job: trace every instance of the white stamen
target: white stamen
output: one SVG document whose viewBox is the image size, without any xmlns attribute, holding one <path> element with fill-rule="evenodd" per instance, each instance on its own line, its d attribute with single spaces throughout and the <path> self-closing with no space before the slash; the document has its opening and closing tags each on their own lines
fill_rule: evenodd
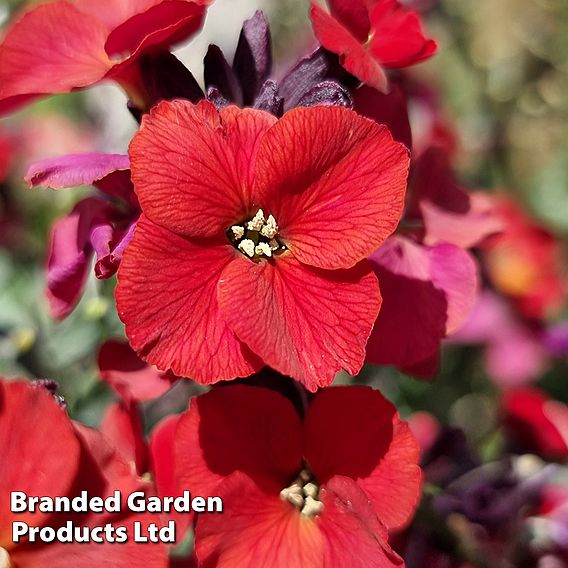
<svg viewBox="0 0 568 568">
<path fill-rule="evenodd" d="M 301 486 L 300 485 L 295 483 L 296 484 L 293 484 L 284 490 L 289 492 L 301 495 L 303 490 Z"/>
<path fill-rule="evenodd" d="M 255 248 L 255 253 L 260 256 L 265 255 L 263 256 L 271 257 L 272 255 L 272 250 L 268 243 L 260 242 Z"/>
<path fill-rule="evenodd" d="M 233 226 L 232 226 L 230 230 L 231 230 L 234 240 L 238 240 L 242 238 L 244 235 L 245 231 L 244 227 L 236 225 L 235 225 Z"/>
<path fill-rule="evenodd" d="M 263 210 L 259 209 L 253 219 L 247 223 L 247 229 L 253 231 L 260 231 L 265 223 L 264 214 Z"/>
<path fill-rule="evenodd" d="M 266 237 L 271 239 L 277 235 L 278 231 L 278 227 L 275 218 L 270 214 L 261 230 L 261 234 Z"/>
<path fill-rule="evenodd" d="M 281 499 L 290 503 L 299 509 L 301 509 L 304 505 L 304 499 L 302 495 L 290 490 L 292 488 L 284 488 L 280 493 Z"/>
<path fill-rule="evenodd" d="M 250 239 L 245 239 L 239 243 L 238 248 L 239 250 L 251 258 L 254 257 L 255 253 L 255 242 Z"/>
<path fill-rule="evenodd" d="M 309 482 L 303 487 L 303 491 L 306 496 L 315 499 L 317 499 L 318 495 L 318 489 L 317 485 L 312 482 Z"/>
<path fill-rule="evenodd" d="M 307 516 L 312 517 L 321 513 L 324 506 L 322 502 L 315 499 L 309 496 L 305 500 L 304 506 L 301 510 L 301 513 Z"/>
</svg>

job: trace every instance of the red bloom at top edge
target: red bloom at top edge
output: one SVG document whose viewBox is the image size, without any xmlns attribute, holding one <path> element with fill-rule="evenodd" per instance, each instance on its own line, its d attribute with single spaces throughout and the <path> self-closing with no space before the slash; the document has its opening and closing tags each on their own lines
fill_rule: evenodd
<svg viewBox="0 0 568 568">
<path fill-rule="evenodd" d="M 167 550 L 163 544 L 137 544 L 131 539 L 123 544 L 89 542 L 83 543 L 30 543 L 26 537 L 16 544 L 12 539 L 12 523 L 18 521 L 36 527 L 51 527 L 56 529 L 70 521 L 79 529 L 108 524 L 127 527 L 131 533 L 134 522 L 141 522 L 144 528 L 151 522 L 159 522 L 159 518 L 152 514 L 114 513 L 60 513 L 55 517 L 43 512 L 12 513 L 10 509 L 10 495 L 12 491 L 21 491 L 30 496 L 42 496 L 54 498 L 60 496 L 75 497 L 86 490 L 90 497 L 98 496 L 104 498 L 119 490 L 125 495 L 138 490 L 148 490 L 150 486 L 135 475 L 130 464 L 96 431 L 71 421 L 50 392 L 41 385 L 22 380 L 7 381 L 0 377 L 0 508 L 0 567 L 34 568 L 48 566 L 55 568 L 83 568 L 105 565 L 121 568 L 142 565 L 154 568 L 164 568 L 168 566 Z"/>
<path fill-rule="evenodd" d="M 92 85 L 106 78 L 114 79 L 130 90 L 136 89 L 136 75 L 131 64 L 145 51 L 175 44 L 189 37 L 201 27 L 206 8 L 211 0 L 58 0 L 34 7 L 25 13 L 9 28 L 0 48 L 0 113 L 7 113 L 41 96 L 67 92 Z"/>
<path fill-rule="evenodd" d="M 175 432 L 174 454 L 179 487 L 188 487 L 197 495 L 220 495 L 224 503 L 224 514 L 200 516 L 196 529 L 196 552 L 200 565 L 212 567 L 255 566 L 318 568 L 322 566 L 361 568 L 401 566 L 403 562 L 388 545 L 388 532 L 403 528 L 411 518 L 420 496 L 421 474 L 418 464 L 419 448 L 407 424 L 401 421 L 393 405 L 378 392 L 366 387 L 334 387 L 318 392 L 302 420 L 288 399 L 271 390 L 240 385 L 216 388 L 191 402 L 189 410 L 180 419 Z"/>
<path fill-rule="evenodd" d="M 425 37 L 419 15 L 415 12 L 407 9 L 396 0 L 328 0 L 331 13 L 326 12 L 315 0 L 311 0 L 311 19 L 316 36 L 324 48 L 339 55 L 341 63 L 347 71 L 365 83 L 385 93 L 389 87 L 385 69 L 398 69 L 410 66 L 430 58 L 437 52 L 437 45 L 433 40 Z"/>
<path fill-rule="evenodd" d="M 247 376 L 265 364 L 304 383 L 310 391 L 330 384 L 339 368 L 354 374 L 362 367 L 366 344 L 381 303 L 376 277 L 365 260 L 397 227 L 403 206 L 409 159 L 405 147 L 393 141 L 387 129 L 346 109 L 327 107 L 300 108 L 290 111 L 280 120 L 262 111 L 227 107 L 219 112 L 207 101 L 195 106 L 187 101 L 163 102 L 146 116 L 130 147 L 132 177 L 143 213 L 121 263 L 116 294 L 118 309 L 132 347 L 156 367 L 206 383 Z"/>
</svg>

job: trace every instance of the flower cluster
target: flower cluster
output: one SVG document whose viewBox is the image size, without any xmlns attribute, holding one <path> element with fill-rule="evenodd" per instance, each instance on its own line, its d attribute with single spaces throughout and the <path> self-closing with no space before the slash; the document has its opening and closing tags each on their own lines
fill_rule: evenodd
<svg viewBox="0 0 568 568">
<path fill-rule="evenodd" d="M 199 33 L 212 0 L 53 0 L 29 7 L 11 22 L 0 45 L 0 113 L 7 115 L 49 95 L 79 91 L 109 80 L 122 88 L 134 133 L 123 153 L 92 151 L 46 157 L 29 165 L 25 182 L 63 194 L 67 188 L 90 187 L 50 229 L 46 268 L 46 296 L 52 318 L 62 321 L 75 311 L 87 289 L 92 264 L 97 280 L 107 280 L 125 336 L 110 338 L 119 324 L 105 329 L 98 352 L 98 373 L 113 397 L 95 431 L 68 417 L 73 416 L 55 382 L 0 379 L 0 568 L 55 566 L 148 566 L 352 568 L 455 565 L 440 543 L 447 536 L 460 548 L 455 519 L 477 531 L 475 555 L 495 561 L 512 542 L 515 554 L 565 556 L 565 539 L 518 543 L 515 531 L 563 525 L 567 496 L 557 485 L 561 468 L 549 467 L 544 460 L 568 460 L 568 410 L 536 388 L 519 388 L 540 374 L 547 361 L 568 356 L 567 324 L 548 319 L 564 306 L 566 283 L 559 241 L 508 198 L 465 188 L 454 171 L 459 142 L 430 86 L 407 69 L 436 55 L 438 43 L 429 38 L 416 3 L 386 0 L 311 0 L 306 6 L 317 44 L 285 72 L 273 71 L 272 37 L 266 16 L 260 11 L 244 22 L 231 62 L 216 44 L 206 50 L 199 80 L 171 50 Z M 10 492 L 73 497 L 84 491 L 103 498 L 118 490 L 168 498 L 190 493 L 222 498 L 224 514 L 122 513 L 103 518 L 102 524 L 176 524 L 179 537 L 174 548 L 157 543 L 45 545 L 11 540 Z M 444 428 L 428 413 L 415 413 L 408 424 L 365 372 L 376 366 L 390 366 L 415 378 L 432 380 L 439 374 L 441 345 L 449 336 L 451 344 L 484 344 L 490 378 L 509 391 L 499 395 L 498 425 L 502 447 L 486 464 L 471 450 L 460 428 Z M 69 520 L 87 529 L 102 522 L 91 515 L 65 518 L 39 514 L 22 517 L 39 527 L 59 527 Z M 442 536 L 423 521 L 429 513 L 445 530 Z M 523 358 L 510 354 L 524 341 Z"/>
</svg>

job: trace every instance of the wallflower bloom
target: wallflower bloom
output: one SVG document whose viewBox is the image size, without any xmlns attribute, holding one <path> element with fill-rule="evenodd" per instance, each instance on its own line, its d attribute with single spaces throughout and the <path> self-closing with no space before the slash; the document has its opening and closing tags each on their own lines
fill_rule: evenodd
<svg viewBox="0 0 568 568">
<path fill-rule="evenodd" d="M 526 317 L 538 319 L 557 314 L 564 304 L 568 287 L 563 258 L 564 252 L 561 241 L 527 214 L 521 207 L 510 198 L 502 197 L 497 200 L 497 211 L 502 220 L 504 231 L 483 243 L 484 260 L 489 277 L 494 286 L 501 292 L 515 300 L 520 310 Z"/>
<path fill-rule="evenodd" d="M 402 561 L 387 544 L 388 532 L 406 526 L 419 499 L 421 476 L 418 462 L 419 449 L 406 423 L 400 420 L 393 405 L 379 393 L 367 387 L 338 387 L 319 391 L 302 420 L 289 400 L 271 390 L 240 385 L 219 387 L 192 401 L 189 410 L 181 418 L 175 431 L 175 458 L 178 483 L 201 495 L 220 495 L 224 501 L 224 515 L 209 515 L 198 518 L 196 530 L 196 551 L 199 562 L 207 566 L 270 566 L 275 568 L 297 566 L 318 568 L 322 566 L 381 567 L 402 565 Z"/>
<path fill-rule="evenodd" d="M 6 113 L 42 96 L 70 91 L 90 86 L 104 79 L 116 79 L 135 99 L 142 94 L 137 92 L 139 81 L 134 64 L 139 57 L 150 49 L 166 48 L 187 38 L 201 28 L 208 0 L 57 0 L 31 8 L 10 27 L 0 47 L 0 113 Z"/>
<path fill-rule="evenodd" d="M 419 15 L 415 12 L 407 9 L 396 0 L 328 0 L 331 13 L 326 12 L 316 0 L 312 0 L 311 17 L 315 34 L 324 48 L 338 55 L 344 68 L 364 83 L 384 92 L 388 91 L 388 80 L 385 69 L 400 69 L 423 61 L 436 54 L 437 46 L 434 41 L 425 37 Z"/>
<path fill-rule="evenodd" d="M 84 543 L 69 543 L 31 544 L 25 540 L 16 544 L 12 542 L 12 522 L 27 522 L 30 526 L 58 528 L 70 520 L 82 531 L 108 523 L 127 527 L 131 534 L 134 520 L 146 523 L 157 521 L 152 515 L 135 515 L 126 513 L 88 514 L 58 514 L 55 518 L 46 513 L 11 513 L 10 508 L 10 491 L 22 491 L 32 496 L 45 496 L 53 498 L 59 496 L 76 497 L 85 489 L 92 496 L 108 497 L 117 489 L 127 493 L 144 489 L 145 484 L 135 476 L 129 464 L 95 431 L 72 422 L 50 392 L 41 385 L 22 380 L 6 381 L 2 379 L 0 383 L 0 508 L 0 564 L 1 568 L 50 566 L 54 568 L 84 568 L 106 564 L 121 568 L 142 564 L 154 568 L 164 568 L 168 565 L 166 548 L 162 545 L 137 544 L 131 539 L 122 544 L 88 542 Z"/>
<path fill-rule="evenodd" d="M 249 375 L 265 364 L 302 382 L 310 391 L 329 384 L 341 367 L 354 375 L 362 367 L 366 343 L 381 303 L 377 279 L 364 259 L 386 239 L 396 227 L 402 211 L 409 159 L 405 147 L 393 141 L 388 129 L 340 107 L 297 108 L 285 114 L 281 121 L 262 111 L 227 107 L 218 112 L 211 103 L 162 102 L 146 116 L 130 147 L 132 177 L 143 214 L 122 259 L 116 296 L 118 309 L 132 347 L 152 365 L 206 383 Z"/>
<path fill-rule="evenodd" d="M 549 459 L 568 460 L 568 406 L 561 402 L 550 398 L 545 392 L 535 388 L 526 387 L 509 391 L 504 394 L 502 402 L 502 412 L 505 425 L 513 444 L 525 451 L 529 451 Z"/>
</svg>

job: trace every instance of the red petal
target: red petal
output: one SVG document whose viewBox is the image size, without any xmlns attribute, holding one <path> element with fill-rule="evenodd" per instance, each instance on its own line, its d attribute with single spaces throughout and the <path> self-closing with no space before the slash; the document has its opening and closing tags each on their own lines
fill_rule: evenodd
<svg viewBox="0 0 568 568">
<path fill-rule="evenodd" d="M 311 10 L 310 14 L 315 35 L 324 48 L 339 55 L 341 64 L 346 70 L 364 83 L 386 93 L 388 86 L 388 80 L 385 72 L 378 61 L 368 52 L 359 40 L 355 37 L 341 24 L 318 5 L 315 0 L 311 0 Z"/>
<path fill-rule="evenodd" d="M 321 489 L 320 497 L 324 504 L 324 510 L 317 522 L 324 538 L 324 562 L 320 565 L 332 567 L 339 566 L 353 568 L 390 568 L 403 565 L 402 559 L 390 549 L 387 543 L 387 530 L 379 521 L 372 506 L 363 492 L 350 478 L 336 477 Z"/>
<path fill-rule="evenodd" d="M 195 539 L 196 551 L 200 566 L 223 568 L 256 568 L 260 567 L 281 568 L 301 567 L 306 568 L 322 568 L 323 546 L 321 533 L 314 521 L 301 515 L 293 506 L 279 498 L 277 494 L 266 494 L 257 487 L 252 480 L 239 471 L 224 481 L 215 492 L 223 498 L 224 513 L 203 515 L 198 522 Z M 330 564 L 330 566 L 346 566 L 339 564 Z"/>
<path fill-rule="evenodd" d="M 384 302 L 367 347 L 368 359 L 371 363 L 395 365 L 403 369 L 409 369 L 432 358 L 439 350 L 441 339 L 464 322 L 474 305 L 477 295 L 477 267 L 471 256 L 465 251 L 452 245 L 439 245 L 435 247 L 423 247 L 403 237 L 394 236 L 371 257 L 379 279 Z"/>
<path fill-rule="evenodd" d="M 343 369 L 355 375 L 362 366 L 366 343 L 381 302 L 377 281 L 365 262 L 347 270 L 327 271 L 306 267 L 286 253 L 273 261 L 256 263 L 242 257 L 226 267 L 219 283 L 219 302 L 226 320 L 238 336 L 271 367 L 302 382 L 311 391 L 331 383 L 337 371 Z"/>
<path fill-rule="evenodd" d="M 127 458 L 121 454 L 119 449 L 112 444 L 112 440 L 108 440 L 97 430 L 85 426 L 79 423 L 74 423 L 76 434 L 81 444 L 81 458 L 80 469 L 76 477 L 74 488 L 74 494 L 86 489 L 90 494 L 105 497 L 113 494 L 115 490 L 120 490 L 124 499 L 132 492 L 146 487 L 143 481 L 137 476 L 133 462 L 129 462 Z M 89 517 L 89 522 L 97 523 L 101 518 L 93 512 Z"/>
<path fill-rule="evenodd" d="M 9 382 L 0 380 L 0 546 L 7 548 L 12 547 L 11 538 L 12 521 L 21 521 L 36 526 L 44 523 L 47 515 L 42 513 L 11 513 L 10 508 L 10 491 L 22 491 L 29 495 L 54 497 L 60 495 L 66 495 L 72 484 L 79 465 L 80 446 L 72 426 L 65 412 L 55 401 L 50 393 L 44 388 L 20 380 Z"/>
<path fill-rule="evenodd" d="M 366 0 L 327 0 L 330 7 L 331 14 L 339 21 L 358 39 L 363 43 L 367 41 L 370 30 L 370 24 Z"/>
<path fill-rule="evenodd" d="M 387 128 L 359 116 L 351 110 L 335 107 L 297 108 L 289 112 L 264 136 L 258 153 L 256 185 L 268 212 L 274 215 L 281 229 L 280 234 L 296 258 L 304 263 L 326 269 L 349 268 L 373 252 L 397 227 L 403 208 L 409 162 L 407 150 L 393 140 Z"/>
<path fill-rule="evenodd" d="M 344 476 L 355 480 L 371 500 L 381 522 L 390 529 L 400 528 L 407 522 L 415 509 L 420 495 L 421 472 L 418 466 L 419 448 L 407 424 L 401 422 L 394 406 L 379 393 L 368 387 L 337 387 L 321 391 L 310 405 L 304 422 L 305 442 L 304 455 L 319 482 L 325 484 L 336 476 Z"/>
<path fill-rule="evenodd" d="M 301 448 L 300 419 L 293 406 L 287 399 L 275 392 L 268 389 L 239 385 L 217 387 L 208 393 L 192 400 L 188 411 L 182 415 L 176 433 L 175 458 L 179 485 L 190 489 L 195 494 L 206 496 L 215 494 L 217 484 L 235 471 L 243 472 L 266 490 L 278 493 L 292 481 L 301 469 Z"/>
<path fill-rule="evenodd" d="M 105 49 L 109 57 L 124 57 L 126 53 L 136 57 L 145 50 L 158 47 L 167 48 L 188 38 L 201 28 L 205 14 L 205 6 L 199 4 L 205 3 L 182 0 L 169 0 L 160 2 L 146 11 L 141 11 L 116 28 L 111 32 L 105 45 Z"/>
<path fill-rule="evenodd" d="M 125 401 L 133 400 L 142 401 L 155 399 L 169 390 L 175 377 L 161 372 L 142 361 L 131 348 L 126 341 L 110 339 L 101 346 L 98 357 L 98 364 L 101 377 L 112 386 Z"/>
<path fill-rule="evenodd" d="M 109 440 L 117 450 L 132 466 L 133 470 L 142 475 L 147 471 L 147 448 L 139 413 L 136 403 L 132 401 L 129 403 L 115 403 L 108 407 L 104 415 L 100 426 L 100 430 L 107 440 Z"/>
<path fill-rule="evenodd" d="M 408 10 L 396 0 L 380 0 L 370 12 L 372 35 L 370 50 L 374 57 L 384 66 L 388 68 L 403 68 L 423 61 L 434 55 L 438 48 L 434 41 L 425 37 L 419 15 L 415 12 Z"/>
<path fill-rule="evenodd" d="M 192 242 L 156 225 L 143 215 L 138 222 L 134 237 L 124 254 L 119 271 L 116 298 L 119 314 L 126 327 L 126 333 L 132 346 L 145 360 L 163 370 L 171 369 L 175 375 L 188 377 L 205 384 L 249 375 L 259 368 L 259 363 L 238 340 L 226 323 L 217 303 L 217 288 L 222 271 L 233 259 L 234 249 L 228 244 L 206 246 Z"/>
<path fill-rule="evenodd" d="M 412 136 L 409 119 L 407 97 L 405 90 L 399 84 L 393 83 L 389 94 L 384 94 L 377 90 L 367 86 L 363 86 L 355 91 L 353 95 L 354 110 L 358 113 L 371 119 L 380 124 L 385 124 L 389 129 L 394 139 L 399 142 L 405 145 L 408 149 L 412 149 Z"/>
<path fill-rule="evenodd" d="M 139 14 L 145 12 L 158 5 L 164 3 L 165 0 L 80 0 L 80 11 L 86 13 L 92 17 L 105 23 L 109 30 L 116 28 L 125 22 Z"/>
<path fill-rule="evenodd" d="M 112 65 L 104 49 L 107 33 L 106 27 L 100 22 L 79 11 L 74 5 L 66 1 L 57 1 L 40 5 L 31 9 L 10 28 L 0 48 L 0 112 L 4 113 L 13 110 L 35 96 L 48 94 L 68 92 L 75 88 L 87 86 L 101 80 Z"/>
<path fill-rule="evenodd" d="M 251 195 L 254 160 L 259 140 L 277 118 L 261 111 L 230 109 L 218 114 L 210 103 L 203 102 L 196 106 L 187 101 L 162 102 L 145 117 L 140 130 L 131 144 L 132 177 L 144 214 L 156 223 L 184 235 L 202 237 L 221 234 L 232 225 L 243 220 L 252 208 Z"/>
<path fill-rule="evenodd" d="M 149 445 L 151 463 L 150 467 L 158 495 L 162 498 L 182 496 L 183 490 L 176 481 L 175 473 L 174 446 L 176 431 L 181 415 L 170 415 L 155 426 L 151 434 Z M 163 515 L 175 520 L 178 534 L 178 544 L 182 540 L 194 516 L 186 513 L 179 513 L 174 510 Z"/>
</svg>

